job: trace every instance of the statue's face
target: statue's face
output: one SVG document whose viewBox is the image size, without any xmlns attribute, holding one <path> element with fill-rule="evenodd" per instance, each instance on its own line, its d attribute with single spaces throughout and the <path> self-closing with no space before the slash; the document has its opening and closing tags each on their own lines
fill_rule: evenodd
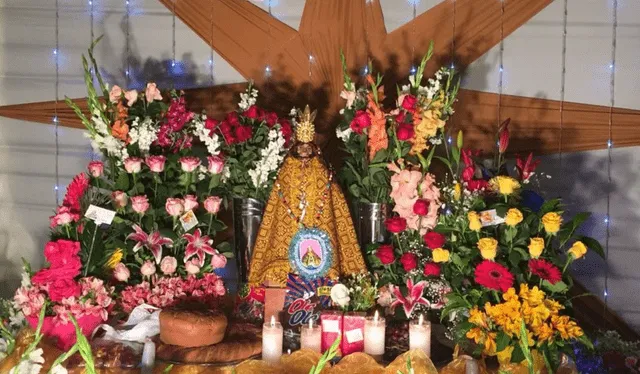
<svg viewBox="0 0 640 374">
<path fill-rule="evenodd" d="M 297 143 L 294 147 L 293 152 L 294 156 L 298 158 L 311 158 L 317 155 L 316 147 L 315 147 L 313 143 Z"/>
</svg>

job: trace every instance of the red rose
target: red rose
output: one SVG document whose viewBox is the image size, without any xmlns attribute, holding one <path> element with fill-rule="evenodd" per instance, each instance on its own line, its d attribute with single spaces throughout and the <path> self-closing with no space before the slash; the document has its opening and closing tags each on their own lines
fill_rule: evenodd
<svg viewBox="0 0 640 374">
<path fill-rule="evenodd" d="M 252 104 L 243 114 L 244 116 L 251 119 L 255 119 L 259 117 L 259 109 L 257 106 L 253 105 Z"/>
<path fill-rule="evenodd" d="M 428 200 L 422 199 L 418 199 L 414 204 L 413 208 L 413 212 L 417 215 L 422 216 L 426 216 L 428 213 L 430 204 Z"/>
<path fill-rule="evenodd" d="M 240 124 L 238 116 L 236 112 L 231 112 L 229 113 L 228 113 L 225 119 L 226 122 L 228 122 L 228 124 L 235 127 L 236 126 Z"/>
<path fill-rule="evenodd" d="M 268 126 L 269 127 L 273 127 L 278 121 L 278 117 L 276 113 L 270 112 L 272 113 L 267 113 L 265 117 L 265 120 Z"/>
<path fill-rule="evenodd" d="M 406 116 L 405 112 L 401 112 L 396 115 L 395 119 L 398 124 L 402 124 L 404 121 L 406 117 Z"/>
<path fill-rule="evenodd" d="M 375 255 L 380 261 L 383 265 L 387 265 L 393 263 L 395 260 L 395 255 L 393 247 L 389 244 L 384 244 L 386 245 L 380 245 L 377 250 L 375 254 Z"/>
<path fill-rule="evenodd" d="M 395 234 L 399 233 L 405 230 L 407 226 L 407 223 L 405 218 L 399 217 L 391 217 L 393 218 L 388 218 L 385 222 L 385 226 L 388 231 Z"/>
<path fill-rule="evenodd" d="M 411 112 L 415 111 L 417 100 L 416 96 L 410 95 L 406 95 L 403 100 L 402 105 L 402 107 L 406 110 Z"/>
<path fill-rule="evenodd" d="M 252 128 L 249 126 L 237 126 L 235 130 L 235 136 L 238 142 L 244 142 L 252 138 Z"/>
<path fill-rule="evenodd" d="M 66 265 L 77 257 L 80 250 L 80 243 L 75 241 L 60 239 L 62 240 L 52 241 L 48 242 L 45 246 L 44 255 L 47 260 L 51 265 L 51 267 L 61 267 Z"/>
<path fill-rule="evenodd" d="M 446 241 L 446 237 L 442 234 L 435 232 L 431 231 L 427 233 L 426 233 L 423 238 L 427 247 L 432 250 L 443 247 Z"/>
<path fill-rule="evenodd" d="M 207 118 L 205 121 L 205 128 L 209 130 L 210 130 L 210 134 L 211 136 L 216 128 L 217 128 L 220 121 L 211 118 Z"/>
<path fill-rule="evenodd" d="M 441 272 L 441 269 L 439 264 L 431 262 L 427 262 L 429 263 L 426 263 L 424 268 L 423 273 L 426 276 L 431 276 L 436 277 L 440 276 Z"/>
<path fill-rule="evenodd" d="M 81 286 L 72 279 L 68 278 L 61 278 L 55 280 L 50 284 L 48 293 L 50 297 L 53 302 L 61 302 L 63 298 L 76 297 L 81 294 Z"/>
<path fill-rule="evenodd" d="M 350 128 L 357 134 L 362 134 L 363 130 L 371 126 L 371 120 L 367 112 L 363 110 L 358 110 L 350 124 Z"/>
<path fill-rule="evenodd" d="M 80 270 L 82 265 L 78 256 L 76 256 L 70 260 L 63 266 L 46 268 L 41 270 L 34 274 L 31 280 L 33 284 L 40 284 L 44 285 L 49 284 L 59 279 L 72 279 L 80 274 Z"/>
<path fill-rule="evenodd" d="M 417 266 L 417 258 L 415 254 L 411 253 L 406 253 L 401 256 L 400 261 L 405 271 L 408 272 L 416 268 Z"/>
<path fill-rule="evenodd" d="M 229 122 L 225 121 L 224 121 L 219 124 L 219 126 L 220 132 L 224 139 L 227 144 L 234 144 L 236 141 L 232 131 L 232 127 Z"/>
<path fill-rule="evenodd" d="M 293 132 L 292 127 L 289 121 L 287 120 L 281 120 L 281 132 L 285 140 L 285 146 L 288 146 L 291 140 L 291 139 Z"/>
<path fill-rule="evenodd" d="M 415 133 L 414 130 L 413 126 L 410 124 L 403 124 L 398 127 L 397 132 L 397 136 L 400 141 L 408 141 L 412 139 L 413 139 Z"/>
</svg>

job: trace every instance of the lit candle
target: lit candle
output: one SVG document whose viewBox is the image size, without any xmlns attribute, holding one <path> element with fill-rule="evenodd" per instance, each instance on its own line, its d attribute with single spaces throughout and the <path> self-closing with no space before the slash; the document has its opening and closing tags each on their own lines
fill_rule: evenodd
<svg viewBox="0 0 640 374">
<path fill-rule="evenodd" d="M 428 321 L 424 321 L 423 315 L 421 315 L 417 321 L 412 321 L 410 325 L 410 350 L 417 349 L 422 350 L 430 358 L 431 338 L 431 323 Z"/>
<path fill-rule="evenodd" d="M 263 361 L 270 363 L 279 363 L 283 350 L 283 328 L 281 324 L 275 320 L 275 316 L 272 315 L 270 323 L 266 323 L 263 325 L 262 356 Z"/>
<path fill-rule="evenodd" d="M 144 344 L 142 356 L 141 361 L 142 374 L 151 373 L 155 365 L 155 354 L 156 348 L 154 342 L 148 339 L 147 339 Z"/>
<path fill-rule="evenodd" d="M 364 352 L 372 356 L 383 356 L 385 349 L 385 332 L 386 324 L 384 318 L 380 318 L 376 310 L 374 317 L 367 317 L 365 321 L 364 334 Z"/>
<path fill-rule="evenodd" d="M 310 319 L 308 325 L 302 326 L 301 331 L 301 349 L 310 349 L 316 352 L 321 353 L 321 335 L 322 331 L 319 325 L 314 325 L 313 319 Z"/>
</svg>

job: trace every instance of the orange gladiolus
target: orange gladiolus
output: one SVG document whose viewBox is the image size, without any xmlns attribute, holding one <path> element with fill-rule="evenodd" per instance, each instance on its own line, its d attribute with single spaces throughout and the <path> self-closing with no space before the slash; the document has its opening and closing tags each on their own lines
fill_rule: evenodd
<svg viewBox="0 0 640 374">
<path fill-rule="evenodd" d="M 373 100 L 369 96 L 368 108 L 367 112 L 371 121 L 371 125 L 368 131 L 369 160 L 373 160 L 377 151 L 388 148 L 388 138 L 386 128 L 386 118 L 384 113 Z"/>
<path fill-rule="evenodd" d="M 126 142 L 128 138 L 129 128 L 125 121 L 123 120 L 117 120 L 112 127 L 111 132 L 112 132 L 112 136 L 116 138 Z"/>
</svg>

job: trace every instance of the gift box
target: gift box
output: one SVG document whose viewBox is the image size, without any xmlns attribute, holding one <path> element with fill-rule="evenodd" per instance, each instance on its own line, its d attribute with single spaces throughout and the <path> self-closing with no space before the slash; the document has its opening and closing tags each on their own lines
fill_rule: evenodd
<svg viewBox="0 0 640 374">
<path fill-rule="evenodd" d="M 364 337 L 365 313 L 355 312 L 348 312 L 343 315 L 343 322 L 341 346 L 342 355 L 347 355 L 352 353 L 364 351 Z"/>
<path fill-rule="evenodd" d="M 264 287 L 251 287 L 244 283 L 239 289 L 236 298 L 233 314 L 234 318 L 238 320 L 257 324 L 261 324 L 264 319 L 264 313 L 265 291 Z"/>
<path fill-rule="evenodd" d="M 343 329 L 343 316 L 342 312 L 336 311 L 323 311 L 320 315 L 320 321 L 322 329 L 321 348 L 323 353 L 324 352 L 329 349 L 337 338 L 341 337 Z M 338 356 L 342 356 L 341 348 L 339 345 L 338 350 Z"/>
</svg>

